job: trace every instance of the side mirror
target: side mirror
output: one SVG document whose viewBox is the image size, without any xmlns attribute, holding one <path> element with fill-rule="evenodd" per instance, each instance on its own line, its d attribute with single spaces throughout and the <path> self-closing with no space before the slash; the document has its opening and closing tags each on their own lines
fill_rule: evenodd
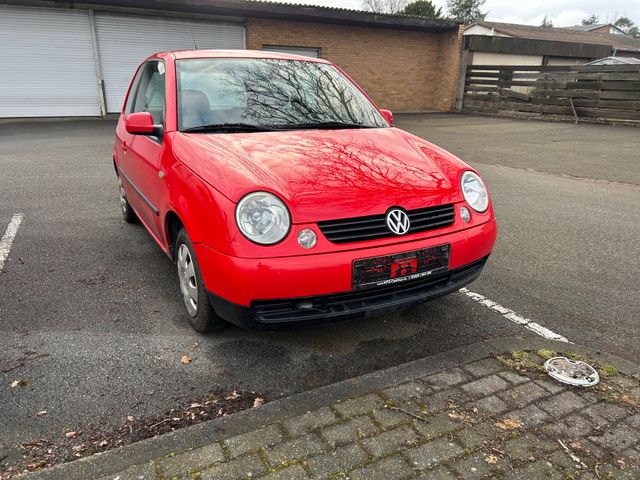
<svg viewBox="0 0 640 480">
<path fill-rule="evenodd" d="M 389 110 L 385 109 L 381 109 L 380 111 L 382 115 L 388 123 L 393 127 L 394 121 L 393 113 Z"/>
<path fill-rule="evenodd" d="M 162 125 L 155 125 L 151 113 L 147 112 L 135 112 L 137 113 L 132 113 L 125 117 L 124 122 L 126 131 L 131 134 L 138 135 L 145 135 L 162 136 L 163 130 Z"/>
</svg>

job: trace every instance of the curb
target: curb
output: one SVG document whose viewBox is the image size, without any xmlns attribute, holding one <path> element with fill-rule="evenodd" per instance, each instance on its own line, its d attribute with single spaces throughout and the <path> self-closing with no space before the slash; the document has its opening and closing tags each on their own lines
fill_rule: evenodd
<svg viewBox="0 0 640 480">
<path fill-rule="evenodd" d="M 251 431 L 286 418 L 302 414 L 345 399 L 366 394 L 374 390 L 380 390 L 460 365 L 508 351 L 548 349 L 560 352 L 570 352 L 587 356 L 600 363 L 614 365 L 622 374 L 640 378 L 640 366 L 617 356 L 583 346 L 539 338 L 504 337 L 489 339 L 400 365 L 321 387 L 270 402 L 256 409 L 250 409 L 165 434 L 37 472 L 29 473 L 20 477 L 26 480 L 60 480 L 87 479 L 120 472 L 134 465 L 140 465 L 170 454 L 204 446 L 222 439 Z"/>
</svg>

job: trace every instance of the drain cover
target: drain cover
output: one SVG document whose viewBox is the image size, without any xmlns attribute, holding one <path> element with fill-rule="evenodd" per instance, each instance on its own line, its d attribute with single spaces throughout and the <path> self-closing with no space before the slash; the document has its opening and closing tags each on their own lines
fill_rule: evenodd
<svg viewBox="0 0 640 480">
<path fill-rule="evenodd" d="M 582 361 L 576 361 L 563 357 L 555 357 L 546 361 L 544 366 L 550 376 L 560 382 L 576 386 L 587 387 L 596 385 L 599 381 L 599 377 L 598 373 L 593 367 Z"/>
</svg>

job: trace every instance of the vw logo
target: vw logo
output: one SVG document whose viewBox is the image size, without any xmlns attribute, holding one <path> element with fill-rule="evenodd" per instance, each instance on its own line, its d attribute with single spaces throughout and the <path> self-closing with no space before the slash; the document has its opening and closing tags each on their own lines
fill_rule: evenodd
<svg viewBox="0 0 640 480">
<path fill-rule="evenodd" d="M 406 212 L 398 208 L 392 208 L 387 214 L 386 218 L 386 222 L 388 227 L 391 232 L 397 235 L 402 235 L 406 234 L 409 230 L 410 226 L 410 220 Z"/>
</svg>

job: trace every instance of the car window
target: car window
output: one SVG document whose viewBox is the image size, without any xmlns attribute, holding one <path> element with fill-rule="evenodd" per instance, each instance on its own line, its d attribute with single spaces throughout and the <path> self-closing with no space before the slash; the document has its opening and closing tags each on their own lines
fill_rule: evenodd
<svg viewBox="0 0 640 480">
<path fill-rule="evenodd" d="M 140 77 L 140 82 L 135 95 L 132 108 L 130 113 L 143 112 L 148 112 L 152 114 L 155 123 L 164 125 L 165 109 L 165 72 L 164 63 L 157 61 L 150 61 L 145 66 Z"/>
<path fill-rule="evenodd" d="M 141 66 L 136 73 L 129 92 L 126 102 L 124 110 L 125 115 L 129 115 L 132 111 L 134 102 L 139 85 L 141 77 L 145 69 L 145 66 Z"/>
<path fill-rule="evenodd" d="M 339 122 L 360 125 L 364 127 L 383 127 L 387 124 L 372 104 L 342 73 L 332 65 L 314 62 L 270 59 L 190 59 L 177 61 L 179 130 L 183 130 L 205 125 L 239 123 L 260 127 L 288 128 L 308 124 Z"/>
</svg>

